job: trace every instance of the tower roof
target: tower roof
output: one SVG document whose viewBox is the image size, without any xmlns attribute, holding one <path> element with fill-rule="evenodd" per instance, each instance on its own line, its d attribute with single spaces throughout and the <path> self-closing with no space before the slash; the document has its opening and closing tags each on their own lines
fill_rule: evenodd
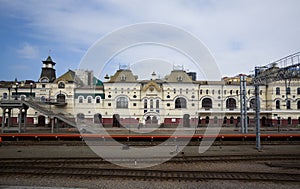
<svg viewBox="0 0 300 189">
<path fill-rule="evenodd" d="M 43 64 L 50 64 L 54 65 L 57 63 L 53 62 L 53 61 L 51 57 L 52 56 L 48 56 L 46 60 L 41 62 L 43 62 Z"/>
</svg>

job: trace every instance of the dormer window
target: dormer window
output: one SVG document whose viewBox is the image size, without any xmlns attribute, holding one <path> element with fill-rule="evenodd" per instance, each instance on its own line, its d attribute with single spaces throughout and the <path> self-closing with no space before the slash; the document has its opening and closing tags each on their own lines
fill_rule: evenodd
<svg viewBox="0 0 300 189">
<path fill-rule="evenodd" d="M 182 76 L 178 76 L 177 79 L 178 81 L 182 81 L 183 79 L 183 77 Z"/>
<path fill-rule="evenodd" d="M 59 82 L 58 87 L 59 88 L 65 88 L 65 84 L 63 82 Z"/>
<path fill-rule="evenodd" d="M 126 76 L 125 75 L 121 75 L 120 80 L 122 81 L 126 81 Z"/>
</svg>

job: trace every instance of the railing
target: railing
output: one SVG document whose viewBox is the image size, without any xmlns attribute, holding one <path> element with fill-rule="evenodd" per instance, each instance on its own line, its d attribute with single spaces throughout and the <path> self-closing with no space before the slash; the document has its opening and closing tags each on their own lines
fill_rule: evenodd
<svg viewBox="0 0 300 189">
<path fill-rule="evenodd" d="M 76 126 L 76 123 L 74 121 L 74 117 L 72 116 L 68 116 L 68 118 L 65 114 L 54 112 L 52 108 L 52 110 L 49 110 L 51 106 L 49 103 L 48 103 L 51 99 L 47 101 L 41 101 L 40 99 L 36 99 L 31 97 L 26 101 L 24 102 L 29 102 L 32 107 L 34 108 L 34 107 L 42 111 L 48 115 L 52 117 L 55 117 L 62 121 L 67 123 L 68 124 L 72 126 Z M 51 102 L 56 102 L 56 99 L 52 99 L 53 101 Z"/>
</svg>

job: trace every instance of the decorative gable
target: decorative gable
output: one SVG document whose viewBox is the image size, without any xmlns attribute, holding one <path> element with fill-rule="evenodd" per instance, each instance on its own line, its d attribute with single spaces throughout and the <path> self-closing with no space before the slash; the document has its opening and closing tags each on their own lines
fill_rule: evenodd
<svg viewBox="0 0 300 189">
<path fill-rule="evenodd" d="M 156 82 L 152 81 L 151 81 L 145 85 L 142 89 L 143 92 L 146 92 L 148 89 L 151 93 L 152 92 L 155 90 L 158 92 L 161 92 L 162 91 L 160 87 Z"/>
</svg>

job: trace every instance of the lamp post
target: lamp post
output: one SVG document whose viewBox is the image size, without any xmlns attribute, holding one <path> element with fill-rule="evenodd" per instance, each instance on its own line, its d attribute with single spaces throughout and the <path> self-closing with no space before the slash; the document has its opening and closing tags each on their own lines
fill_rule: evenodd
<svg viewBox="0 0 300 189">
<path fill-rule="evenodd" d="M 32 96 L 32 92 L 33 84 L 31 81 L 30 86 L 30 96 Z"/>
<path fill-rule="evenodd" d="M 20 84 L 16 83 L 15 92 L 16 90 L 15 100 L 18 100 L 18 89 L 19 85 Z"/>
</svg>

